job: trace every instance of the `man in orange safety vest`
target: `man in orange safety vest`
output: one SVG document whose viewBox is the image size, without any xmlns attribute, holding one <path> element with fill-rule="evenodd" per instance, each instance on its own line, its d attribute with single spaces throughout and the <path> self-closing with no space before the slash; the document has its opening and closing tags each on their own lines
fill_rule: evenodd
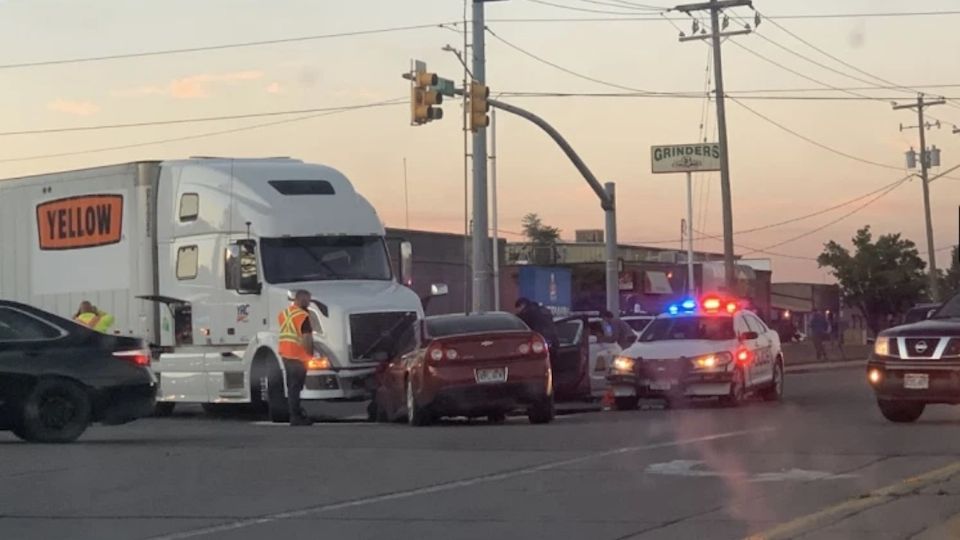
<svg viewBox="0 0 960 540">
<path fill-rule="evenodd" d="M 301 408 L 300 395 L 305 383 L 308 364 L 314 360 L 312 330 L 309 314 L 307 309 L 311 301 L 310 292 L 303 290 L 297 290 L 292 304 L 278 314 L 278 321 L 280 326 L 279 339 L 279 353 L 282 358 L 286 375 L 286 382 L 290 415 L 290 426 L 307 426 L 313 424 Z"/>
</svg>

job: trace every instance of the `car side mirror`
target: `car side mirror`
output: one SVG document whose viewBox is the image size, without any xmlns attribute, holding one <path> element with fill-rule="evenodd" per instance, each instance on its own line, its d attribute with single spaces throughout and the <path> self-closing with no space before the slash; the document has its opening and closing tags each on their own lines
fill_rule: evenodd
<svg viewBox="0 0 960 540">
<path fill-rule="evenodd" d="M 741 333 L 740 338 L 741 341 L 747 341 L 754 340 L 759 338 L 758 332 L 748 331 Z"/>
</svg>

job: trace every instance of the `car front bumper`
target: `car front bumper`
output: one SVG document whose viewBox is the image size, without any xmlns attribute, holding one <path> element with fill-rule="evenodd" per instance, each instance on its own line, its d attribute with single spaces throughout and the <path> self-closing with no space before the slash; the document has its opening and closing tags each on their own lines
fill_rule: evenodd
<svg viewBox="0 0 960 540">
<path fill-rule="evenodd" d="M 873 359 L 868 362 L 867 369 L 868 381 L 878 399 L 886 401 L 911 401 L 935 404 L 960 404 L 960 361 L 932 361 L 926 362 L 890 360 L 884 361 Z M 927 388 L 905 388 L 905 379 L 907 374 L 914 375 L 926 375 L 928 383 Z M 872 371 L 879 372 L 879 379 L 876 383 L 869 379 Z"/>
<path fill-rule="evenodd" d="M 733 372 L 689 372 L 675 377 L 651 377 L 645 374 L 612 374 L 608 378 L 615 397 L 661 398 L 666 397 L 714 397 L 725 396 L 730 393 L 733 377 Z"/>
</svg>

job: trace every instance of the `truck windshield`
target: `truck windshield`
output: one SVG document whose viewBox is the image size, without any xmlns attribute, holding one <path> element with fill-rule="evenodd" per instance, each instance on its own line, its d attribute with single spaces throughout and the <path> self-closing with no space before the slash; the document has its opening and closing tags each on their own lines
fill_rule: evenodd
<svg viewBox="0 0 960 540">
<path fill-rule="evenodd" d="M 267 282 L 273 284 L 312 281 L 341 280 L 392 280 L 392 273 L 383 238 L 378 236 L 314 236 L 307 237 L 261 238 L 264 277 Z"/>
<path fill-rule="evenodd" d="M 677 318 L 658 318 L 651 322 L 643 332 L 639 340 L 641 342 L 647 342 L 671 340 L 730 340 L 736 337 L 734 331 L 732 319 L 727 317 L 679 317 Z"/>
</svg>

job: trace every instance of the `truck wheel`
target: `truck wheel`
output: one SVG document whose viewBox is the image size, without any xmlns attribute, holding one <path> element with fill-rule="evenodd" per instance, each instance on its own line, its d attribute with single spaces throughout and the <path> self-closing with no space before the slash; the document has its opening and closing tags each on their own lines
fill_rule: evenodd
<svg viewBox="0 0 960 540">
<path fill-rule="evenodd" d="M 912 423 L 919 419 L 925 409 L 925 403 L 921 402 L 901 402 L 886 400 L 878 400 L 878 405 L 882 414 L 887 420 L 897 423 Z"/>
<path fill-rule="evenodd" d="M 531 424 L 546 424 L 551 422 L 555 417 L 555 408 L 553 398 L 552 396 L 546 396 L 539 402 L 531 407 L 528 413 L 528 419 Z"/>
<path fill-rule="evenodd" d="M 153 416 L 158 417 L 168 417 L 172 415 L 176 406 L 176 402 L 157 402 L 155 405 Z"/>
<path fill-rule="evenodd" d="M 408 424 L 412 426 L 424 426 L 429 425 L 432 419 L 429 412 L 423 407 L 417 404 L 412 386 L 412 382 L 408 378 L 406 386 L 406 397 Z"/>
<path fill-rule="evenodd" d="M 743 371 L 739 366 L 734 371 L 730 390 L 729 394 L 721 398 L 721 403 L 726 406 L 731 407 L 735 407 L 740 405 L 744 401 L 746 393 L 744 376 Z"/>
<path fill-rule="evenodd" d="M 637 410 L 639 399 L 637 396 L 621 396 L 619 397 L 614 397 L 614 404 L 617 411 Z"/>
<path fill-rule="evenodd" d="M 20 424 L 23 438 L 30 442 L 53 443 L 65 443 L 75 441 L 86 429 L 91 422 L 92 408 L 90 397 L 86 390 L 74 382 L 58 379 L 47 379 L 39 382 L 30 393 L 23 406 Z"/>
<path fill-rule="evenodd" d="M 285 392 L 285 386 L 284 373 L 274 361 L 268 368 L 267 383 L 267 391 L 268 401 L 267 406 L 268 417 L 271 422 L 278 423 L 286 423 L 290 421 L 289 408 L 289 404 Z"/>
<path fill-rule="evenodd" d="M 770 386 L 762 391 L 762 398 L 767 401 L 782 401 L 784 389 L 784 370 L 782 361 L 778 360 L 774 367 L 773 376 L 773 380 Z"/>
</svg>

